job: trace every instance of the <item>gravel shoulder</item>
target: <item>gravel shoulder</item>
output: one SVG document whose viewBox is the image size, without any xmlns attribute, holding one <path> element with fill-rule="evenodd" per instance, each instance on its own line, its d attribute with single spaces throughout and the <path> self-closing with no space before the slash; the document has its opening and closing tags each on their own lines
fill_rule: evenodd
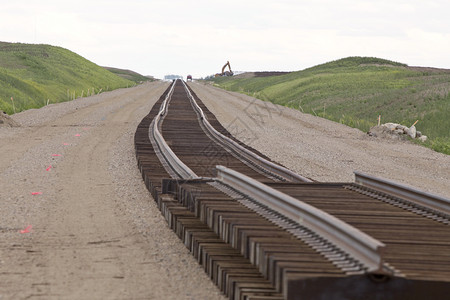
<svg viewBox="0 0 450 300">
<path fill-rule="evenodd" d="M 0 277 L 0 299 L 225 299 L 178 238 L 168 227 L 142 181 L 135 159 L 133 140 L 136 127 L 167 87 L 169 83 L 155 82 L 128 89 L 123 89 L 65 103 L 50 105 L 41 109 L 27 111 L 13 116 L 22 127 L 0 127 Z M 20 233 L 31 225 L 28 232 Z"/>
<path fill-rule="evenodd" d="M 406 141 L 396 141 L 369 136 L 361 131 L 347 126 L 281 106 L 266 102 L 238 93 L 226 91 L 207 84 L 195 82 L 188 84 L 208 108 L 229 131 L 237 138 L 299 174 L 315 180 L 327 182 L 353 182 L 355 170 L 418 188 L 450 199 L 450 156 L 442 154 Z"/>
</svg>

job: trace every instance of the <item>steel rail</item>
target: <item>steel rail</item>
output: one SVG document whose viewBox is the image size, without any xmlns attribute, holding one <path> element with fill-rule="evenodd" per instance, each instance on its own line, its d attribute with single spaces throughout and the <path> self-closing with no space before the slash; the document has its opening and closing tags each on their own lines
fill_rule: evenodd
<svg viewBox="0 0 450 300">
<path fill-rule="evenodd" d="M 245 175 L 223 166 L 217 166 L 217 180 L 246 195 L 297 223 L 308 228 L 327 240 L 360 262 L 366 269 L 369 273 L 390 275 L 390 270 L 387 269 L 382 258 L 382 254 L 385 244 L 364 233 L 358 229 L 323 211 L 263 184 Z"/>
<path fill-rule="evenodd" d="M 167 164 L 176 174 L 176 175 L 182 179 L 195 179 L 199 178 L 187 165 L 183 163 L 167 144 L 164 138 L 159 130 L 160 123 L 162 122 L 167 111 L 168 105 L 174 89 L 176 81 L 175 80 L 169 92 L 166 96 L 163 102 L 157 115 L 153 120 L 149 128 L 149 136 L 151 141 L 158 147 L 159 153 L 167 163 Z"/>
<path fill-rule="evenodd" d="M 360 185 L 391 195 L 396 196 L 400 198 L 425 207 L 445 214 L 450 215 L 450 199 L 446 198 L 419 190 L 412 187 L 381 178 L 366 174 L 358 171 L 354 171 L 355 177 L 355 182 Z"/>
<path fill-rule="evenodd" d="M 311 182 L 313 181 L 277 164 L 271 162 L 249 150 L 239 144 L 233 140 L 217 131 L 208 121 L 203 111 L 197 103 L 191 93 L 186 84 L 183 82 L 186 91 L 195 110 L 199 116 L 199 120 L 203 126 L 214 140 L 230 151 L 233 152 L 251 162 L 259 168 L 263 168 L 276 175 L 290 182 L 298 183 L 299 182 Z"/>
<path fill-rule="evenodd" d="M 350 225 L 327 213 L 301 201 L 267 186 L 241 173 L 222 166 L 217 166 L 217 178 L 213 179 L 228 186 L 271 209 L 312 231 L 346 253 L 362 265 L 366 272 L 376 274 L 391 275 L 382 258 L 382 254 L 385 244 L 371 237 Z M 165 141 L 159 129 L 160 125 L 164 118 L 174 89 L 175 82 L 163 102 L 157 115 L 151 123 L 149 134 L 156 144 L 160 153 L 169 167 L 182 179 L 201 179 L 191 169 L 178 158 Z M 226 139 L 227 143 L 239 147 L 238 154 L 250 152 L 250 151 L 215 130 L 207 120 L 203 111 L 198 105 L 187 87 L 183 82 L 185 88 L 193 106 L 205 126 L 216 139 Z M 251 152 L 252 157 L 256 157 L 259 163 L 262 158 Z M 275 165 L 265 159 L 264 163 Z M 287 169 L 288 174 L 292 173 L 300 176 Z M 285 173 L 281 166 L 281 172 Z M 293 178 L 297 181 L 298 177 Z"/>
</svg>

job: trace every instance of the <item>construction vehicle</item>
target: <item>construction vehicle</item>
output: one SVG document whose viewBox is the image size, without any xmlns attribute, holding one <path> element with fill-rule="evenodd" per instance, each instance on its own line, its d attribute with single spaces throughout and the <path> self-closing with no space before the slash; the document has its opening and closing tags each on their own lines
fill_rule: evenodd
<svg viewBox="0 0 450 300">
<path fill-rule="evenodd" d="M 226 76 L 233 76 L 234 73 L 233 72 L 231 69 L 231 67 L 229 61 L 227 61 L 227 63 L 222 67 L 222 71 L 221 73 L 217 73 L 216 72 L 215 77 Z M 225 71 L 225 69 L 228 65 L 229 71 Z"/>
<path fill-rule="evenodd" d="M 187 75 L 187 81 L 192 81 L 192 76 L 191 75 Z"/>
</svg>

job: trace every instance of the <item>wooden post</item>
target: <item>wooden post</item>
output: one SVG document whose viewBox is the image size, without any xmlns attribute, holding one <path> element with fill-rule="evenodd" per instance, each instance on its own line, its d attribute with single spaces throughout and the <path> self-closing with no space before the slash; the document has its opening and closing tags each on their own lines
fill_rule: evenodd
<svg viewBox="0 0 450 300">
<path fill-rule="evenodd" d="M 14 115 L 16 112 L 14 101 L 12 96 L 11 99 L 13 107 Z"/>
</svg>

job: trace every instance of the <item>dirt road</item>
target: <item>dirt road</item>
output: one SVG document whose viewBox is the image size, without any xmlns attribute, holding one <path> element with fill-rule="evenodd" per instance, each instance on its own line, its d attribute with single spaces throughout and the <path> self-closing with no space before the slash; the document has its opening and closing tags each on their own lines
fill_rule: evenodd
<svg viewBox="0 0 450 300">
<path fill-rule="evenodd" d="M 133 138 L 136 127 L 167 87 L 168 83 L 152 83 L 133 88 L 119 90 L 67 103 L 52 105 L 42 109 L 27 111 L 13 117 L 24 126 L 17 128 L 0 128 L 0 285 L 0 299 L 224 299 L 176 236 L 168 228 L 145 187 L 136 166 L 134 154 Z"/>
</svg>

